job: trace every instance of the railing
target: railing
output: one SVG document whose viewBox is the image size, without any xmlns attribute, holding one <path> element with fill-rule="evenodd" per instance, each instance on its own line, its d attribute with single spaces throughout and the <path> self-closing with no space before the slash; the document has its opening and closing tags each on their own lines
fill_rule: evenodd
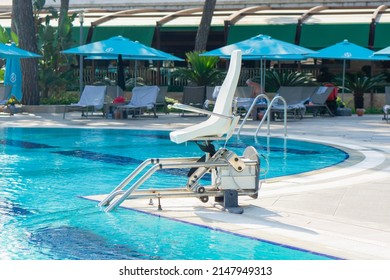
<svg viewBox="0 0 390 280">
<path fill-rule="evenodd" d="M 253 108 L 256 104 L 258 99 L 262 98 L 266 99 L 267 103 L 267 108 L 268 108 L 270 101 L 267 95 L 263 94 L 261 94 L 257 96 L 256 97 L 253 101 L 250 107 L 247 111 L 243 120 L 239 128 L 237 133 L 239 137 L 242 128 L 246 122 L 250 114 L 251 111 L 252 113 Z"/>
<path fill-rule="evenodd" d="M 265 120 L 267 120 L 267 135 L 270 135 L 270 114 L 272 110 L 272 106 L 277 100 L 281 100 L 283 102 L 284 116 L 284 136 L 287 136 L 287 104 L 284 98 L 280 96 L 275 96 L 270 102 L 268 97 L 264 94 L 260 94 L 255 98 L 247 112 L 237 132 L 238 137 L 239 136 L 241 132 L 242 127 L 244 126 L 246 122 L 248 117 L 252 111 L 254 106 L 256 106 L 257 100 L 260 98 L 265 98 L 267 101 L 267 108 L 262 119 L 261 120 L 256 130 L 255 135 L 256 136 L 257 136 L 260 129 Z"/>
<path fill-rule="evenodd" d="M 284 136 L 287 136 L 287 104 L 284 98 L 280 96 L 275 96 L 270 103 L 266 111 L 262 120 L 261 120 L 255 133 L 255 136 L 257 136 L 260 129 L 266 117 L 267 121 L 267 135 L 270 135 L 270 114 L 272 109 L 272 105 L 278 100 L 280 99 L 283 103 L 284 113 Z"/>
<path fill-rule="evenodd" d="M 133 85 L 134 87 L 134 82 L 136 79 L 138 83 L 142 83 L 148 85 L 154 85 L 159 84 L 163 86 L 171 85 L 174 86 L 182 86 L 186 85 L 185 81 L 178 79 L 174 78 L 172 74 L 174 69 L 170 68 L 161 68 L 159 73 L 156 68 L 141 67 L 136 69 L 126 69 L 125 76 L 126 84 Z M 97 82 L 101 82 L 108 83 L 115 85 L 117 80 L 117 71 L 108 70 L 107 68 L 98 68 L 94 69 L 88 68 L 83 71 L 84 84 L 93 84 Z M 79 78 L 79 70 L 75 68 L 74 73 L 75 80 Z"/>
<path fill-rule="evenodd" d="M 158 84 L 162 86 L 183 86 L 187 85 L 187 81 L 175 78 L 173 74 L 176 68 L 169 68 L 161 67 L 159 71 L 156 67 L 150 67 L 138 66 L 137 68 L 131 67 L 126 68 L 125 73 L 126 80 L 130 83 L 136 79 L 148 85 L 153 85 Z M 98 82 L 106 82 L 116 84 L 117 76 L 115 69 L 111 70 L 107 68 L 88 68 L 84 69 L 83 76 L 84 80 L 84 84 L 92 84 Z M 260 70 L 257 68 L 242 68 L 238 83 L 238 86 L 245 86 L 247 79 L 260 76 Z M 317 69 L 299 69 L 300 72 L 310 73 L 314 76 L 316 76 L 318 71 Z M 297 71 L 297 69 L 284 68 L 280 69 L 275 69 L 279 72 L 286 72 Z M 74 69 L 74 77 L 77 81 L 79 78 L 79 69 Z"/>
</svg>

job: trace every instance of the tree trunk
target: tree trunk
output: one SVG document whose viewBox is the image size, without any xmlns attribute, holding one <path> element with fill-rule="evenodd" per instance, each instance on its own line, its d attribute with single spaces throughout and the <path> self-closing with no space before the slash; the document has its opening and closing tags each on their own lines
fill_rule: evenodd
<svg viewBox="0 0 390 280">
<path fill-rule="evenodd" d="M 203 12 L 200 25 L 199 25 L 195 41 L 195 46 L 194 51 L 205 51 L 207 46 L 207 44 L 210 28 L 211 23 L 214 11 L 215 10 L 216 0 L 205 0 L 205 4 L 203 10 Z"/>
<path fill-rule="evenodd" d="M 354 93 L 354 103 L 355 109 L 360 108 L 364 108 L 364 93 L 356 92 L 358 93 Z"/>
<path fill-rule="evenodd" d="M 62 22 L 64 18 L 65 15 L 67 15 L 69 8 L 69 0 L 61 0 L 60 13 L 60 17 L 59 21 Z"/>
<path fill-rule="evenodd" d="M 13 0 L 12 7 L 13 7 L 12 14 L 12 18 L 19 40 L 19 47 L 31 52 L 38 53 L 35 26 L 34 22 L 32 0 Z M 28 105 L 38 105 L 39 103 L 38 71 L 38 60 L 29 58 L 30 59 L 21 59 L 21 64 L 23 81 L 22 88 L 23 96 L 22 103 Z"/>
<path fill-rule="evenodd" d="M 59 32 L 57 32 L 57 39 L 60 40 L 65 36 L 63 30 L 65 24 L 66 24 L 65 20 L 66 21 L 68 17 L 69 4 L 69 0 L 61 0 L 60 12 L 59 17 Z"/>
</svg>

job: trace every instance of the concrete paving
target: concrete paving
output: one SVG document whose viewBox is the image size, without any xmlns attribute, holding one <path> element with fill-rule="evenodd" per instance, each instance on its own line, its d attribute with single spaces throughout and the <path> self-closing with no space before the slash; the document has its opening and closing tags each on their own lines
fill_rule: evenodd
<svg viewBox="0 0 390 280">
<path fill-rule="evenodd" d="M 297 175 L 265 180 L 262 183 L 259 198 L 239 197 L 239 203 L 244 209 L 244 213 L 240 215 L 222 211 L 211 202 L 201 203 L 197 198 L 162 199 L 162 210 L 157 210 L 157 205 L 149 205 L 148 201 L 142 199 L 127 201 L 122 206 L 136 208 L 140 210 L 225 230 L 346 259 L 381 260 L 390 260 L 390 123 L 383 121 L 381 115 L 365 115 L 361 117 L 354 116 L 336 117 L 306 117 L 301 120 L 288 120 L 287 138 L 313 141 L 334 145 L 348 152 L 350 156 L 348 160 L 339 165 L 318 171 Z M 69 113 L 64 121 L 61 114 L 43 114 L 17 114 L 12 116 L 0 113 L 0 127 L 16 126 L 21 127 L 86 127 L 132 129 L 174 130 L 202 121 L 205 117 L 181 117 L 177 114 L 159 115 L 159 119 L 147 118 L 138 120 L 132 119 L 118 120 L 106 119 L 96 116 L 87 119 L 81 118 L 79 113 Z M 270 135 L 279 137 L 283 136 L 282 122 L 271 122 Z M 248 121 L 241 134 L 253 134 L 259 122 Z M 104 196 L 96 195 L 89 198 L 99 200 Z M 266 135 L 266 130 L 264 126 L 260 131 L 260 135 Z"/>
</svg>

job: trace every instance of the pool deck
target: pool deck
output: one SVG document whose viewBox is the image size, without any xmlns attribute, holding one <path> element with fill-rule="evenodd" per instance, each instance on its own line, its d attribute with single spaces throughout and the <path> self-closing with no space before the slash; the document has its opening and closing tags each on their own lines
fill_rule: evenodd
<svg viewBox="0 0 390 280">
<path fill-rule="evenodd" d="M 390 260 L 390 124 L 382 120 L 382 115 L 366 115 L 362 117 L 353 116 L 337 117 L 306 117 L 301 120 L 288 120 L 287 138 L 313 141 L 335 145 L 349 152 L 351 156 L 345 163 L 319 171 L 311 172 L 300 175 L 264 180 L 258 198 L 240 197 L 239 204 L 244 210 L 243 214 L 234 214 L 223 211 L 212 203 L 213 199 L 206 203 L 202 203 L 196 198 L 161 199 L 162 210 L 157 210 L 157 200 L 151 205 L 144 199 L 126 201 L 123 206 L 159 215 L 275 242 L 345 259 L 360 260 Z M 180 117 L 176 114 L 160 115 L 158 119 L 148 118 L 137 120 L 133 119 L 117 120 L 98 117 L 81 118 L 79 113 L 68 113 L 66 119 L 62 120 L 62 114 L 18 114 L 13 117 L 0 113 L 0 127 L 83 127 L 165 130 L 174 130 L 202 121 L 205 117 Z M 271 136 L 283 137 L 282 122 L 271 122 Z M 249 121 L 241 134 L 253 134 L 259 122 Z M 103 196 L 96 195 L 88 198 L 99 200 Z M 260 135 L 266 135 L 265 125 L 260 131 Z"/>
</svg>

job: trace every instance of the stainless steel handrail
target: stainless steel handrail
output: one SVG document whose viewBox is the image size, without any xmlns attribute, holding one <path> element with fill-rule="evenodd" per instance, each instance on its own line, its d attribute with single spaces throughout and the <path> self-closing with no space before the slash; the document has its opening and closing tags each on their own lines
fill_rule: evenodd
<svg viewBox="0 0 390 280">
<path fill-rule="evenodd" d="M 283 102 L 284 114 L 284 135 L 287 136 L 287 104 L 285 100 L 282 96 L 275 96 L 270 102 L 268 97 L 264 94 L 259 94 L 254 100 L 243 120 L 237 132 L 237 135 L 240 136 L 241 130 L 244 125 L 246 122 L 248 117 L 256 104 L 257 100 L 260 98 L 265 98 L 267 101 L 267 108 L 264 114 L 263 118 L 260 122 L 258 127 L 256 130 L 255 135 L 257 136 L 258 132 L 265 120 L 267 120 L 267 135 L 270 135 L 270 114 L 272 109 L 272 105 L 278 100 L 280 100 Z"/>
<path fill-rule="evenodd" d="M 256 128 L 255 136 L 257 136 L 260 129 L 266 117 L 267 121 L 267 135 L 270 135 L 270 114 L 272 107 L 272 106 L 276 101 L 280 99 L 283 102 L 284 106 L 284 136 L 287 136 L 287 104 L 285 100 L 282 96 L 275 96 L 269 104 L 267 109 L 262 120 L 260 122 L 257 129 Z"/>
<path fill-rule="evenodd" d="M 246 122 L 247 119 L 250 114 L 250 113 L 253 109 L 253 108 L 256 104 L 258 99 L 261 98 L 263 98 L 267 100 L 267 108 L 270 106 L 268 105 L 270 102 L 269 97 L 265 94 L 259 94 L 253 101 L 244 118 L 239 128 L 237 133 L 239 137 L 242 128 Z"/>
</svg>

